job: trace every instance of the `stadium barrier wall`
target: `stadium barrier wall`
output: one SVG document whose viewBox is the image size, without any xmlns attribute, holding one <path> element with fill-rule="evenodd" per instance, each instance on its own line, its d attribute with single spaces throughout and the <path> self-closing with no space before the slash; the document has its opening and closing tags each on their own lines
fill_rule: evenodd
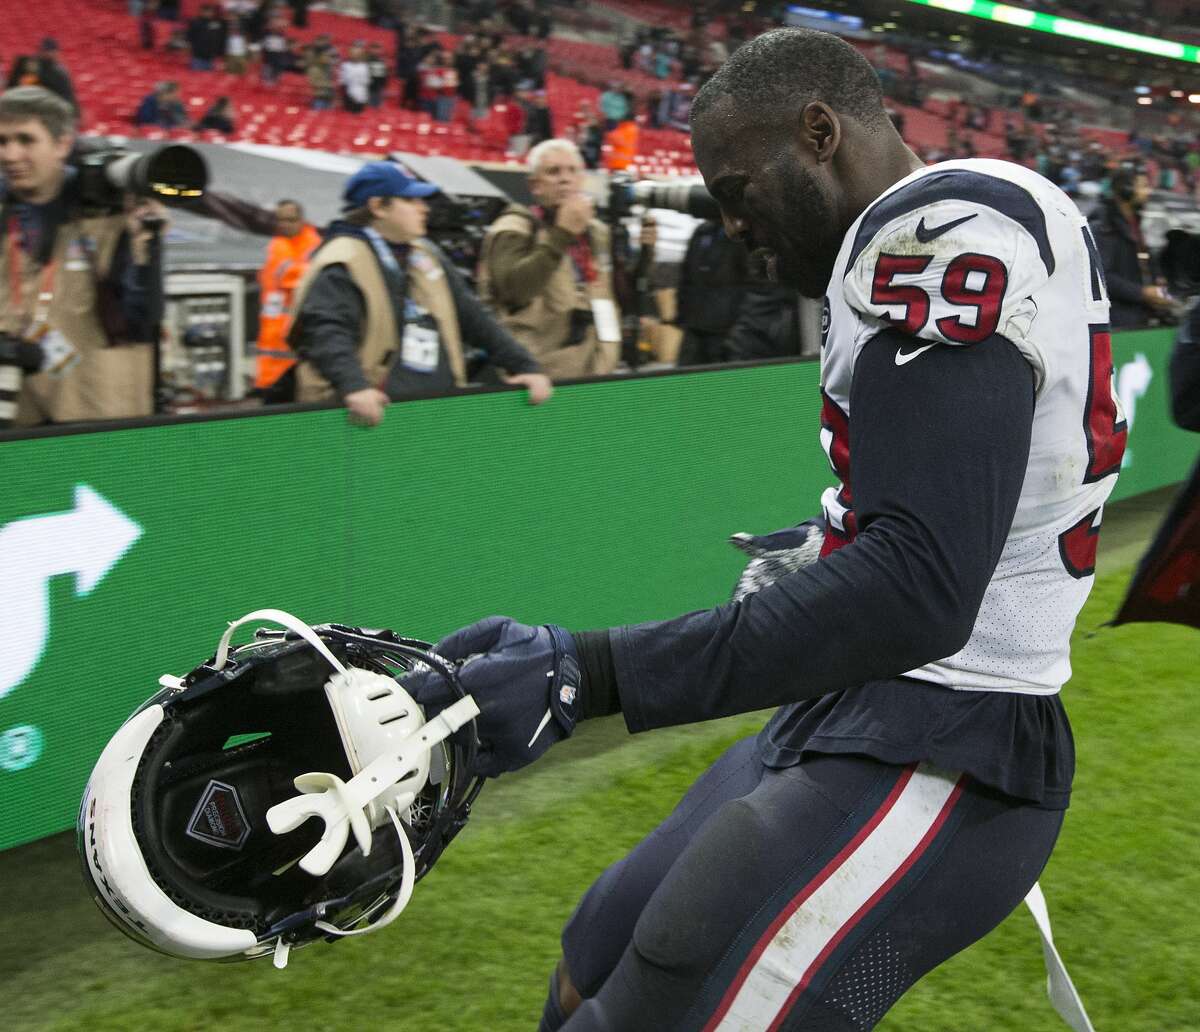
<svg viewBox="0 0 1200 1032">
<path fill-rule="evenodd" d="M 182 674 L 210 656 L 227 622 L 263 606 L 285 609 L 310 622 L 347 622 L 432 639 L 492 612 L 584 629 L 665 617 L 725 601 L 742 563 L 726 539 L 734 531 L 768 532 L 814 515 L 831 476 L 818 442 L 818 367 L 809 361 L 560 386 L 550 404 L 530 408 L 522 392 L 495 392 L 394 404 L 376 430 L 350 427 L 341 409 L 157 424 L 102 432 L 32 437 L 0 443 L 0 627 L 0 849 L 70 827 L 90 767 L 115 729 L 155 689 L 161 673 Z M 1183 479 L 1196 452 L 1196 439 L 1169 424 L 1165 386 L 1169 332 L 1151 331 L 1117 338 L 1117 378 L 1133 416 L 1129 462 L 1114 497 L 1125 497 Z"/>
</svg>

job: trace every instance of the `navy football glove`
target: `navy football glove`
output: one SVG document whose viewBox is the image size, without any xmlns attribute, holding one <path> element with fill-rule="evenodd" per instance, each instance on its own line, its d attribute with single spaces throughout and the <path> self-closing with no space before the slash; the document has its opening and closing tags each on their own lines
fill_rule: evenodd
<svg viewBox="0 0 1200 1032">
<path fill-rule="evenodd" d="M 434 650 L 445 659 L 461 662 L 459 677 L 463 689 L 473 696 L 481 711 L 475 722 L 480 743 L 475 772 L 489 778 L 523 767 L 541 755 L 550 745 L 569 736 L 574 730 L 581 677 L 578 654 L 571 634 L 556 625 L 528 626 L 506 617 L 493 616 L 457 631 L 440 641 Z M 442 677 L 423 670 L 405 677 L 404 687 L 421 706 L 444 705 L 454 701 Z"/>
</svg>

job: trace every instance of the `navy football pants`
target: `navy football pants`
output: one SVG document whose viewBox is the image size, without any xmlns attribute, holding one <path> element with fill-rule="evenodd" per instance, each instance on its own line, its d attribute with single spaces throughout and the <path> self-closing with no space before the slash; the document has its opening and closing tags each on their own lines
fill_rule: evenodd
<svg viewBox="0 0 1200 1032">
<path fill-rule="evenodd" d="M 907 989 L 936 965 L 985 935 L 1017 906 L 1038 878 L 1057 839 L 1063 813 L 1020 804 L 963 776 L 922 765 L 898 767 L 860 756 L 815 756 L 782 771 L 762 766 L 751 737 L 734 745 L 698 779 L 668 818 L 627 856 L 604 872 L 581 901 L 562 935 L 566 968 L 585 1002 L 563 1027 L 568 1032 L 738 1032 L 861 1032 L 872 1028 Z M 556 1028 L 552 1001 L 541 1029 Z"/>
</svg>

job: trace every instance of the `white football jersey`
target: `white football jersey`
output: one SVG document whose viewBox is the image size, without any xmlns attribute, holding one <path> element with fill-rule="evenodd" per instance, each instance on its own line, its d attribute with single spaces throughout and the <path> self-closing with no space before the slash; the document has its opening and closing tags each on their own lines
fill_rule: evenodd
<svg viewBox="0 0 1200 1032">
<path fill-rule="evenodd" d="M 1035 372 L 1036 404 L 1028 465 L 1014 521 L 965 648 L 906 675 L 955 689 L 1054 694 L 1070 676 L 1069 636 L 1092 584 L 1102 507 L 1114 484 L 1125 446 L 1126 425 L 1113 384 L 1107 296 L 1099 257 L 1085 219 L 1064 192 L 1023 166 L 995 160 L 960 160 L 922 168 L 891 187 L 858 218 L 845 236 L 828 290 L 822 345 L 822 442 L 841 486 L 825 491 L 826 554 L 855 536 L 849 436 L 851 382 L 858 351 L 885 327 L 899 326 L 915 338 L 896 358 L 897 365 L 917 360 L 932 345 L 977 346 L 996 333 L 1018 347 Z"/>
</svg>

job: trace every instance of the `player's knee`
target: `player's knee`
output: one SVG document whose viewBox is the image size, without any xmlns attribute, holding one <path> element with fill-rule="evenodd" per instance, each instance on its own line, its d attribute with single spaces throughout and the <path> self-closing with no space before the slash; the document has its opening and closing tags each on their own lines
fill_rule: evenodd
<svg viewBox="0 0 1200 1032">
<path fill-rule="evenodd" d="M 753 858 L 759 851 L 770 847 L 770 837 L 764 816 L 752 800 L 738 799 L 725 804 L 680 859 L 643 914 L 634 929 L 633 945 L 642 961 L 665 972 L 691 978 L 712 969 L 742 926 L 749 898 L 758 894 L 761 888 L 745 883 L 739 872 L 756 869 Z"/>
</svg>

